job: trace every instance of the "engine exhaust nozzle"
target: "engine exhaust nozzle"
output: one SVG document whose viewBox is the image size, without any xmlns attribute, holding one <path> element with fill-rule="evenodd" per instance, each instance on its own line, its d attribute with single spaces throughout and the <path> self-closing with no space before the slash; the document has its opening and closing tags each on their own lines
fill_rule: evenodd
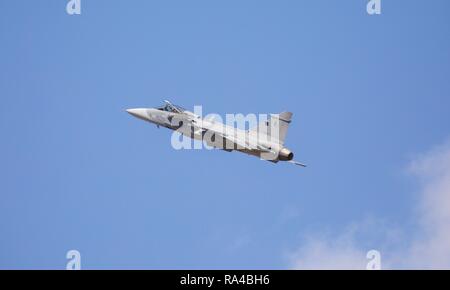
<svg viewBox="0 0 450 290">
<path fill-rule="evenodd" d="M 293 159 L 294 155 L 291 151 L 286 148 L 282 148 L 284 149 L 280 150 L 278 158 L 282 161 L 291 161 Z"/>
</svg>

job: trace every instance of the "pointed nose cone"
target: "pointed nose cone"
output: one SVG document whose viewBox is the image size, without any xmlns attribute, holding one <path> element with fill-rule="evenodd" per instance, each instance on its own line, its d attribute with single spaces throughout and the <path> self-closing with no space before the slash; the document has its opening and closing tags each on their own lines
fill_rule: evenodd
<svg viewBox="0 0 450 290">
<path fill-rule="evenodd" d="M 139 108 L 135 108 L 137 109 L 127 109 L 126 111 L 130 114 L 137 118 L 144 120 L 148 120 L 148 118 L 147 109 Z"/>
</svg>

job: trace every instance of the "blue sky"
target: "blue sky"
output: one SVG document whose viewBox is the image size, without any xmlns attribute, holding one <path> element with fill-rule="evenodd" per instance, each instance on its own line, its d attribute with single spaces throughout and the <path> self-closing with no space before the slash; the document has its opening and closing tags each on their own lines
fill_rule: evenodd
<svg viewBox="0 0 450 290">
<path fill-rule="evenodd" d="M 382 0 L 382 16 L 368 16 L 365 0 L 337 1 L 316 0 L 268 1 L 137 1 L 82 0 L 82 15 L 70 16 L 65 13 L 66 1 L 0 1 L 0 133 L 0 268 L 65 269 L 67 251 L 75 249 L 81 252 L 83 269 L 169 269 L 190 268 L 285 269 L 301 265 L 303 253 L 297 254 L 313 236 L 331 240 L 359 221 L 381 221 L 400 232 L 394 246 L 386 246 L 386 232 L 362 230 L 352 240 L 359 250 L 381 249 L 389 256 L 413 243 L 408 237 L 421 232 L 416 210 L 421 199 L 421 179 L 405 170 L 415 159 L 450 138 L 450 36 L 449 1 Z M 299 160 L 309 164 L 306 169 L 286 164 L 271 164 L 242 154 L 200 150 L 175 151 L 170 145 L 170 131 L 152 126 L 129 116 L 125 108 L 158 106 L 164 98 L 188 108 L 202 104 L 204 113 L 273 113 L 289 110 L 295 114 L 285 142 Z"/>
</svg>

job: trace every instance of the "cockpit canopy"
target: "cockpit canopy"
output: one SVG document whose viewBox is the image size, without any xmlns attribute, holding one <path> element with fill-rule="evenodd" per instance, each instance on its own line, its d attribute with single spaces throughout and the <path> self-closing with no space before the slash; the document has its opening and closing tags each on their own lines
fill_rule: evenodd
<svg viewBox="0 0 450 290">
<path fill-rule="evenodd" d="M 183 107 L 172 104 L 170 102 L 166 101 L 165 100 L 165 104 L 162 106 L 157 108 L 158 110 L 163 111 L 175 113 L 181 113 L 187 110 L 183 108 Z"/>
</svg>

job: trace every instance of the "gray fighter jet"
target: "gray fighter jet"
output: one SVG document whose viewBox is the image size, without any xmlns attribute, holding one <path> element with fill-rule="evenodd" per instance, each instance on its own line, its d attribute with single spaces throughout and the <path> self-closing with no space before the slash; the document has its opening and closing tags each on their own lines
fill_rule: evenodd
<svg viewBox="0 0 450 290">
<path fill-rule="evenodd" d="M 209 146 L 230 152 L 237 151 L 259 157 L 264 160 L 276 163 L 280 161 L 286 161 L 301 166 L 306 167 L 306 165 L 293 160 L 294 154 L 284 146 L 284 142 L 289 124 L 291 122 L 292 112 L 283 112 L 279 114 L 272 114 L 264 121 L 260 121 L 255 128 L 247 130 L 241 129 L 226 125 L 211 118 L 204 118 L 189 111 L 166 100 L 163 106 L 155 108 L 142 108 L 126 109 L 127 112 L 137 118 L 153 123 L 158 127 L 165 127 L 178 132 L 183 135 L 197 140 L 201 140 Z"/>
</svg>

